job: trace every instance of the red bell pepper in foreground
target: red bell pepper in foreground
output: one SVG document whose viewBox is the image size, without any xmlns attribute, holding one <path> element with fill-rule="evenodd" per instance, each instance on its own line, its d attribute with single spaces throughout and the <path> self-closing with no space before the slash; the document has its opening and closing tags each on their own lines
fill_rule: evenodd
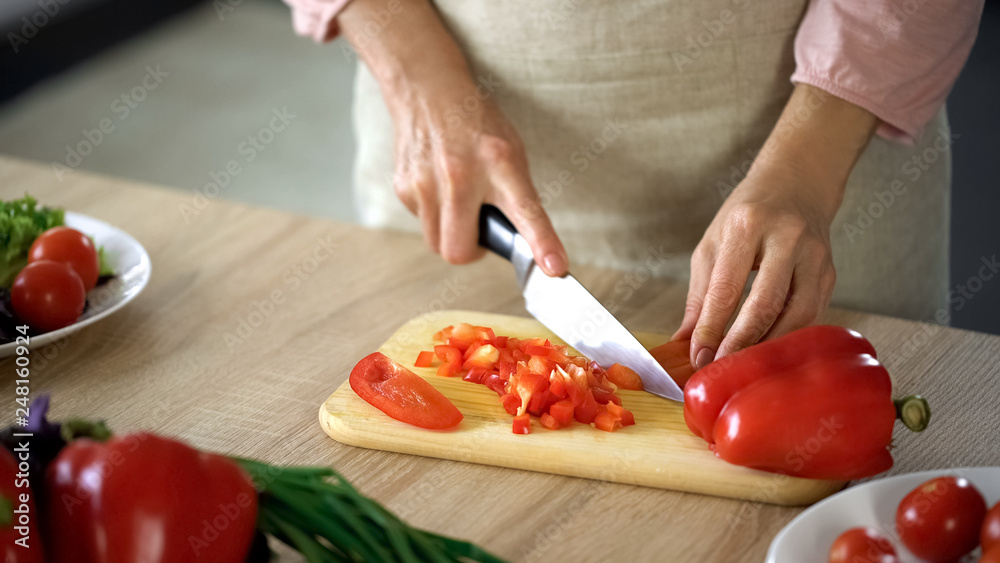
<svg viewBox="0 0 1000 563">
<path fill-rule="evenodd" d="M 360 494 L 344 477 L 329 467 L 277 467 L 252 460 L 201 453 L 177 441 L 142 433 L 114 438 L 104 423 L 75 418 L 57 422 L 47 420 L 48 397 L 43 395 L 31 402 L 28 426 L 11 426 L 0 431 L 0 478 L 10 477 L 0 484 L 0 509 L 14 487 L 40 494 L 38 503 L 48 510 L 30 514 L 45 519 L 43 538 L 30 529 L 32 550 L 0 551 L 8 562 L 42 563 L 41 544 L 53 562 L 150 563 L 209 562 L 263 563 L 273 559 L 267 538 L 285 543 L 301 554 L 308 563 L 327 563 L 331 561 L 397 561 L 404 563 L 431 561 L 478 561 L 484 563 L 503 563 L 500 559 L 470 543 L 434 534 L 407 525 L 373 500 Z M 30 457 L 15 464 L 9 454 L 22 452 L 20 433 L 31 432 Z M 29 484 L 16 473 L 41 477 Z M 0 538 L 9 531 L 0 524 Z M 4 547 L 17 547 L 11 539 Z"/>
<path fill-rule="evenodd" d="M 47 470 L 47 543 L 56 561 L 71 561 L 79 563 L 100 563 L 147 561 L 241 563 L 245 560 L 255 533 L 258 497 L 249 477 L 234 461 L 218 455 L 200 452 L 180 442 L 146 433 L 136 433 L 99 442 L 88 438 L 77 439 L 65 446 Z"/>
<path fill-rule="evenodd" d="M 925 400 L 914 396 L 894 403 L 889 375 L 875 358 L 874 347 L 857 332 L 834 326 L 812 326 L 757 345 L 717 360 L 694 374 L 685 388 L 684 418 L 690 430 L 708 441 L 719 457 L 734 464 L 801 477 L 823 479 L 855 479 L 883 472 L 893 465 L 889 449 L 895 417 L 900 416 L 911 430 L 923 430 L 930 415 Z"/>
</svg>

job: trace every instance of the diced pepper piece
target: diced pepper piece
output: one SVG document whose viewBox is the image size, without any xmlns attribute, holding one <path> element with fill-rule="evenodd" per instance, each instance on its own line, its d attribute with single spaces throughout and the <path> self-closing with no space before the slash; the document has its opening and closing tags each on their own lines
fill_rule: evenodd
<svg viewBox="0 0 1000 563">
<path fill-rule="evenodd" d="M 484 379 L 489 373 L 487 370 L 479 368 L 473 368 L 467 372 L 463 378 L 464 381 L 480 384 L 484 383 Z"/>
<path fill-rule="evenodd" d="M 539 356 L 544 358 L 548 358 L 551 349 L 544 346 L 533 345 L 527 346 L 524 352 L 529 355 L 534 356 Z"/>
<path fill-rule="evenodd" d="M 475 328 L 471 325 L 467 323 L 460 323 L 454 326 L 448 338 L 448 344 L 457 348 L 463 352 L 471 345 L 476 338 Z"/>
<path fill-rule="evenodd" d="M 431 367 L 433 361 L 435 357 L 435 353 L 431 351 L 421 351 L 418 356 L 413 366 L 422 368 Z"/>
<path fill-rule="evenodd" d="M 621 398 L 614 394 L 612 390 L 597 386 L 591 388 L 591 391 L 597 403 L 604 405 L 610 403 L 621 405 Z"/>
<path fill-rule="evenodd" d="M 513 393 L 506 393 L 499 398 L 505 410 L 510 414 L 516 416 L 519 409 L 522 403 L 520 397 Z"/>
<path fill-rule="evenodd" d="M 559 430 L 562 426 L 558 420 L 548 413 L 543 413 L 540 418 L 541 424 L 546 428 L 550 430 Z"/>
<path fill-rule="evenodd" d="M 635 421 L 633 413 L 621 406 L 614 403 L 608 403 L 606 406 L 607 411 L 616 418 L 620 419 L 622 427 L 627 426 L 634 425 Z"/>
<path fill-rule="evenodd" d="M 514 434 L 530 434 L 530 415 L 525 413 L 514 416 L 512 430 Z"/>
<path fill-rule="evenodd" d="M 589 389 L 585 392 L 583 401 L 574 408 L 574 418 L 579 422 L 586 424 L 593 422 L 598 412 L 600 406 L 595 399 L 593 394 Z"/>
<path fill-rule="evenodd" d="M 542 357 L 536 355 L 531 357 L 527 364 L 528 370 L 533 373 L 541 374 L 547 377 L 554 368 L 554 363 Z"/>
<path fill-rule="evenodd" d="M 621 364 L 615 363 L 606 370 L 605 374 L 608 380 L 619 388 L 628 390 L 643 391 L 644 387 L 641 379 L 635 371 Z"/>
<path fill-rule="evenodd" d="M 462 371 L 460 363 L 456 362 L 446 362 L 441 364 L 438 368 L 437 373 L 438 376 L 446 377 L 450 377 L 459 375 Z"/>
<path fill-rule="evenodd" d="M 496 336 L 494 331 L 491 327 L 478 326 L 474 326 L 474 332 L 477 339 L 487 342 L 491 342 L 495 340 Z"/>
<path fill-rule="evenodd" d="M 568 426 L 573 421 L 575 404 L 569 399 L 565 399 L 555 403 L 550 406 L 548 413 L 556 419 L 563 426 Z"/>
<path fill-rule="evenodd" d="M 614 432 L 622 427 L 622 421 L 609 412 L 607 408 L 602 406 L 599 410 L 595 417 L 594 423 L 596 428 L 608 432 Z"/>
<path fill-rule="evenodd" d="M 505 393 L 506 382 L 502 379 L 498 373 L 494 371 L 495 372 L 488 372 L 482 381 L 483 385 L 501 395 Z"/>
<path fill-rule="evenodd" d="M 474 349 L 471 355 L 465 361 L 463 365 L 463 369 L 481 368 L 482 369 L 493 369 L 496 363 L 499 359 L 499 352 L 492 344 L 484 344 Z"/>
</svg>

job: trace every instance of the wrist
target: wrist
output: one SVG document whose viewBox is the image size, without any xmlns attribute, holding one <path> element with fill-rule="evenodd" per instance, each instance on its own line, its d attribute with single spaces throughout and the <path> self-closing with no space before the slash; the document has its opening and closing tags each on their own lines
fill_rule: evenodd
<svg viewBox="0 0 1000 563">
<path fill-rule="evenodd" d="M 463 95 L 475 88 L 467 62 L 459 47 L 444 26 L 432 4 L 426 0 L 415 0 L 408 2 L 386 22 L 379 20 L 380 12 L 385 12 L 385 0 L 353 0 L 337 18 L 346 39 L 352 44 L 379 84 L 393 118 L 411 112 L 414 108 L 432 106 Z"/>
<path fill-rule="evenodd" d="M 876 117 L 866 110 L 810 85 L 798 84 L 778 121 L 754 162 L 749 174 L 766 184 L 783 184 L 796 191 L 788 196 L 801 196 L 832 221 L 841 203 L 847 180 L 857 160 L 867 145 L 877 125 Z"/>
</svg>

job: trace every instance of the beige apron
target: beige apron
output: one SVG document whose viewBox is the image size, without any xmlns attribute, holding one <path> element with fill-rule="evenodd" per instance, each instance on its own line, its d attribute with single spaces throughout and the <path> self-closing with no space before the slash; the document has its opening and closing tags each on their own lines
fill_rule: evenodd
<svg viewBox="0 0 1000 563">
<path fill-rule="evenodd" d="M 572 261 L 631 271 L 653 264 L 659 276 L 688 277 L 690 254 L 729 191 L 740 180 L 775 123 L 792 90 L 793 42 L 806 0 L 755 2 L 748 0 L 655 0 L 627 3 L 586 0 L 438 0 L 438 10 L 469 59 L 474 72 L 522 136 L 528 152 L 532 177 Z M 831 229 L 837 280 L 834 305 L 928 321 L 946 307 L 951 139 L 943 109 L 913 148 L 876 138 L 872 141 L 849 180 L 844 204 Z M 419 231 L 419 224 L 397 200 L 392 187 L 393 126 L 372 75 L 362 66 L 357 75 L 354 111 L 358 148 L 355 176 L 356 199 L 362 221 L 368 225 Z"/>
</svg>

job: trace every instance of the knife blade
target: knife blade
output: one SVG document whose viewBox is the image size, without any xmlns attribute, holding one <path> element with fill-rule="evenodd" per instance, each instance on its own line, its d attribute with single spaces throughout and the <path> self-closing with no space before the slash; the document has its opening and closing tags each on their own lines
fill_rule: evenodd
<svg viewBox="0 0 1000 563">
<path fill-rule="evenodd" d="M 479 219 L 479 244 L 512 263 L 525 300 L 527 310 L 538 320 L 573 348 L 604 367 L 617 363 L 630 368 L 639 375 L 647 392 L 676 401 L 683 402 L 683 391 L 637 339 L 581 284 L 570 274 L 557 278 L 549 277 L 535 264 L 529 245 L 499 209 L 489 204 L 482 206 Z"/>
</svg>

